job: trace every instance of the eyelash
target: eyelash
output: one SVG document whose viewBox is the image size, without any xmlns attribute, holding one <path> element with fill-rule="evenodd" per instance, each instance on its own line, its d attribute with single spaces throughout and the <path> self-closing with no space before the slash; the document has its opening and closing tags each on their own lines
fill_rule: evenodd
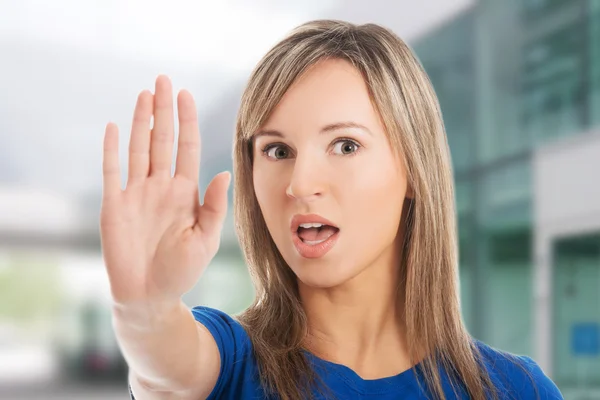
<svg viewBox="0 0 600 400">
<path fill-rule="evenodd" d="M 349 154 L 342 154 L 339 156 L 344 156 L 349 157 L 354 156 L 359 153 L 362 147 L 359 143 L 352 139 L 348 138 L 338 138 L 331 144 L 334 145 L 341 142 L 349 142 L 356 146 L 356 150 Z M 265 157 L 270 158 L 267 154 L 271 149 L 280 146 L 287 146 L 282 143 L 270 143 L 261 148 L 261 152 Z M 276 158 L 271 161 L 280 161 L 285 159 L 276 159 Z"/>
</svg>

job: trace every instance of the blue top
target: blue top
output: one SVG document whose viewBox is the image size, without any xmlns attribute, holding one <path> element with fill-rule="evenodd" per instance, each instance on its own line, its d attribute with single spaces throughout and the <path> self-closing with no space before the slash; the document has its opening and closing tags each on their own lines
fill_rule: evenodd
<svg viewBox="0 0 600 400">
<path fill-rule="evenodd" d="M 216 340 L 221 356 L 221 367 L 218 380 L 208 399 L 266 399 L 258 379 L 258 367 L 252 352 L 250 339 L 243 327 L 235 320 L 224 312 L 211 308 L 199 306 L 191 309 L 195 319 L 207 327 Z M 363 379 L 348 367 L 323 360 L 307 352 L 309 360 L 321 378 L 337 399 L 396 399 L 401 398 L 405 400 L 432 398 L 431 393 L 426 389 L 418 365 L 416 373 L 411 369 L 394 376 L 372 380 Z M 536 399 L 535 385 L 541 399 L 563 399 L 560 391 L 531 358 L 524 356 L 513 356 L 477 342 L 492 382 L 498 390 L 500 399 Z M 444 391 L 447 399 L 456 399 L 455 394 L 444 371 L 441 371 Z M 457 390 L 461 399 L 468 399 L 466 392 L 460 386 Z M 419 387 L 418 380 L 422 383 Z"/>
</svg>

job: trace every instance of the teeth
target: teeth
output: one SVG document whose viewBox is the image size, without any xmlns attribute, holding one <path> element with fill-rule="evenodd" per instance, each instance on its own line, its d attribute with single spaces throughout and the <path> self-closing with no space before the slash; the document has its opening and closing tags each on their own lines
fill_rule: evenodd
<svg viewBox="0 0 600 400">
<path fill-rule="evenodd" d="M 317 241 L 305 241 L 303 240 L 304 243 L 308 245 L 314 245 L 319 244 L 327 240 L 328 238 L 325 239 Z"/>
<path fill-rule="evenodd" d="M 300 227 L 308 229 L 309 228 L 319 228 L 323 226 L 324 226 L 324 224 L 318 223 L 304 223 L 299 225 Z"/>
</svg>

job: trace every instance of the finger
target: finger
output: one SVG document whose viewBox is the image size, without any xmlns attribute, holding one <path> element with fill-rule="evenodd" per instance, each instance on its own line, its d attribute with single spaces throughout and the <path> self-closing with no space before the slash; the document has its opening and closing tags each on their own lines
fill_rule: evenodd
<svg viewBox="0 0 600 400">
<path fill-rule="evenodd" d="M 168 77 L 161 75 L 156 79 L 154 102 L 154 125 L 151 134 L 150 161 L 150 175 L 163 175 L 170 176 L 172 159 L 174 135 L 174 128 L 172 85 Z"/>
<path fill-rule="evenodd" d="M 140 181 L 148 176 L 150 163 L 150 125 L 153 109 L 153 96 L 150 91 L 146 90 L 139 94 L 133 118 L 131 136 L 129 146 L 129 159 L 128 182 Z"/>
<path fill-rule="evenodd" d="M 227 193 L 231 178 L 231 174 L 226 171 L 216 175 L 208 186 L 204 198 L 204 203 L 201 207 L 198 219 L 198 224 L 201 231 L 213 234 L 220 231 L 227 213 Z"/>
<path fill-rule="evenodd" d="M 200 137 L 195 103 L 191 94 L 186 91 L 181 91 L 178 96 L 178 107 L 179 133 L 175 175 L 187 178 L 194 182 L 198 182 L 199 177 L 200 159 Z"/>
<path fill-rule="evenodd" d="M 118 128 L 113 122 L 106 125 L 103 147 L 103 197 L 110 197 L 118 194 L 121 190 L 121 183 L 119 162 L 118 139 Z"/>
</svg>

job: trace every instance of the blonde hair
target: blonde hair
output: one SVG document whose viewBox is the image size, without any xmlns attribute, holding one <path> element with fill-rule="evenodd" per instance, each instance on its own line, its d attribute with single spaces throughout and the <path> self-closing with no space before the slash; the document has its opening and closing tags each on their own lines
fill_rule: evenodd
<svg viewBox="0 0 600 400">
<path fill-rule="evenodd" d="M 484 399 L 490 394 L 496 398 L 495 389 L 483 366 L 477 346 L 464 327 L 460 313 L 458 279 L 458 260 L 452 168 L 446 136 L 438 101 L 427 75 L 410 48 L 391 31 L 375 24 L 357 25 L 342 21 L 320 20 L 306 23 L 298 27 L 268 52 L 253 71 L 242 98 L 236 126 L 234 145 L 234 214 L 238 236 L 256 289 L 255 302 L 237 318 L 250 335 L 264 388 L 283 399 L 309 398 L 319 378 L 311 369 L 302 346 L 307 334 L 307 320 L 298 295 L 296 277 L 283 259 L 269 233 L 254 192 L 252 173 L 253 167 L 252 136 L 267 120 L 290 85 L 312 66 L 324 59 L 340 59 L 348 61 L 362 74 L 388 134 L 391 146 L 404 160 L 409 184 L 414 194 L 404 222 L 406 235 L 404 258 L 401 266 L 399 300 L 404 310 L 406 337 L 412 351 L 411 358 L 416 363 L 420 358 L 419 349 L 424 349 L 427 355 L 421 362 L 427 384 L 437 398 L 444 399 L 439 370 L 440 365 L 448 372 L 452 383 L 464 385 L 471 399 Z"/>
</svg>

